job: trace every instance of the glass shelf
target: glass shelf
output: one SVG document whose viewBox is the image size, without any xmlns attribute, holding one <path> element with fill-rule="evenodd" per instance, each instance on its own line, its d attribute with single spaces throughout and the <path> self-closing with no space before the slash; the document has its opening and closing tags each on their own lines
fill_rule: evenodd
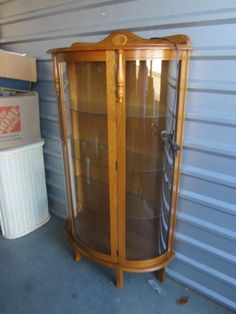
<svg viewBox="0 0 236 314">
<path fill-rule="evenodd" d="M 167 216 L 169 215 L 169 211 L 166 207 L 166 209 L 161 208 L 162 205 L 161 200 L 158 208 L 156 204 L 156 203 L 150 201 L 145 199 L 142 199 L 134 194 L 128 193 L 126 195 L 126 219 L 146 220 L 155 219 L 163 216 Z"/>
<path fill-rule="evenodd" d="M 84 175 L 76 176 L 76 185 L 81 193 L 77 193 L 77 213 L 76 217 L 77 231 L 78 238 L 87 245 L 92 248 L 106 254 L 110 253 L 110 224 L 109 201 L 109 189 L 107 181 L 106 183 L 108 170 L 100 169 L 98 173 L 93 170 L 89 176 Z"/>
<path fill-rule="evenodd" d="M 171 165 L 161 165 L 157 168 L 148 168 L 148 166 L 152 167 L 152 163 L 146 162 L 144 161 L 148 161 L 144 158 L 143 158 L 138 159 L 135 153 L 135 156 L 135 161 L 134 163 L 134 158 L 133 156 L 128 156 L 127 161 L 128 165 L 127 168 L 127 172 L 140 173 L 153 173 L 165 171 L 173 168 L 173 164 Z M 73 156 L 73 159 L 77 161 L 81 164 L 81 167 L 86 167 L 87 169 L 95 167 L 102 168 L 108 168 L 108 164 L 102 164 L 97 160 L 92 159 L 88 157 L 83 159 L 75 158 L 77 157 Z M 153 160 L 153 164 L 161 162 L 161 160 Z M 129 157 L 130 157 L 131 161 L 129 161 Z M 128 164 L 133 164 L 132 166 Z M 128 154 L 131 155 L 132 153 Z"/>
<path fill-rule="evenodd" d="M 126 117 L 126 119 L 130 119 L 134 118 L 135 119 L 161 119 L 173 116 L 173 113 L 169 111 L 171 110 L 166 111 L 162 110 L 157 113 L 152 110 L 153 109 L 149 109 L 145 112 L 136 112 L 136 110 L 132 110 L 131 112 L 127 112 Z M 88 108 L 88 104 L 86 107 L 85 105 L 86 110 L 76 109 L 70 106 L 66 106 L 67 111 L 75 112 L 79 114 L 88 115 L 98 115 L 107 116 L 107 111 L 97 111 L 97 108 L 98 110 L 100 105 L 99 102 L 96 106 L 96 104 L 90 104 L 91 108 L 91 112 Z M 133 106 L 134 109 L 137 106 Z M 96 111 L 93 109 L 96 108 Z"/>
<path fill-rule="evenodd" d="M 95 196 L 97 197 L 101 195 L 99 194 L 103 194 L 104 199 L 108 199 L 109 195 L 108 178 L 108 168 L 92 167 L 89 172 L 88 172 L 86 168 L 85 169 L 81 168 L 81 174 L 76 176 L 75 177 L 77 186 L 81 185 L 83 189 L 83 193 L 86 193 L 86 195 L 83 195 L 83 198 L 91 198 L 91 201 Z M 80 199 L 81 195 L 78 195 L 79 200 Z M 108 207 L 108 204 L 104 207 Z M 90 207 L 89 205 L 86 206 Z M 93 207 L 95 206 L 90 206 Z"/>
<path fill-rule="evenodd" d="M 107 145 L 99 143 L 95 143 L 90 141 L 84 140 L 76 140 L 72 139 L 73 153 L 73 158 L 84 164 L 86 162 L 87 166 L 91 165 L 92 166 L 103 167 L 107 168 L 108 166 L 108 149 Z"/>
<path fill-rule="evenodd" d="M 90 112 L 87 108 L 86 110 L 75 109 L 69 106 L 67 106 L 66 109 L 71 111 L 74 112 L 81 114 L 92 115 L 102 115 L 107 116 L 107 112 L 99 112 L 93 110 L 95 109 L 91 109 L 91 110 Z"/>
<path fill-rule="evenodd" d="M 92 213 L 95 213 L 98 218 L 101 219 L 107 219 L 108 213 L 107 211 L 104 211 L 104 208 L 100 208 L 100 206 L 95 207 L 91 207 L 90 208 L 91 204 L 83 203 L 85 202 L 78 201 L 78 207 L 81 209 L 78 212 L 77 218 L 80 214 L 80 212 L 85 211 Z M 107 209 L 107 206 L 105 206 L 105 209 Z"/>
<path fill-rule="evenodd" d="M 80 180 L 84 181 L 85 184 L 90 185 L 94 187 L 98 187 L 96 188 L 106 190 L 105 192 L 108 193 L 108 185 L 106 181 L 106 180 L 101 181 L 94 178 L 90 178 L 89 181 L 86 175 L 77 175 L 76 178 L 76 180 Z M 104 175 L 108 172 L 107 171 L 105 172 L 103 171 L 102 175 Z"/>
<path fill-rule="evenodd" d="M 108 168 L 108 148 L 106 145 L 85 140 L 73 140 L 72 138 L 73 153 L 72 157 L 83 165 L 95 167 Z M 159 147 L 162 151 L 159 158 L 155 158 L 135 152 L 127 151 L 126 156 L 126 167 L 128 172 L 148 172 L 153 173 L 161 171 L 164 171 L 173 167 L 173 159 L 171 164 L 169 163 L 171 159 L 166 155 L 166 150 L 163 151 L 163 147 Z"/>
<path fill-rule="evenodd" d="M 168 114 L 159 115 L 161 114 L 156 115 L 152 114 L 147 115 L 147 114 L 143 116 L 139 115 L 135 116 L 137 115 L 128 115 L 126 116 L 126 120 L 133 119 L 161 119 L 169 117 L 172 117 L 170 116 L 172 115 Z"/>
<path fill-rule="evenodd" d="M 168 163 L 166 158 L 163 156 L 163 152 L 159 158 L 151 158 L 147 156 L 144 156 L 140 154 L 133 152 L 127 152 L 126 155 L 127 160 L 126 163 L 127 172 L 151 173 L 154 173 L 164 171 L 173 167 L 173 163 L 171 164 Z"/>
<path fill-rule="evenodd" d="M 85 209 L 102 214 L 109 212 L 109 195 L 108 184 L 105 180 L 103 181 L 96 179 L 93 173 L 94 178 L 89 178 L 85 176 L 76 176 L 76 182 L 78 187 L 80 183 L 83 193 L 83 200 L 77 199 L 79 211 L 82 209 Z M 169 214 L 169 204 L 165 204 L 168 202 L 165 195 L 163 197 L 164 189 L 157 198 L 159 198 L 159 204 L 157 208 L 157 202 L 152 201 L 147 198 L 143 198 L 136 194 L 130 192 L 126 194 L 126 218 L 131 219 L 154 219 L 160 217 L 164 215 L 165 216 Z"/>
<path fill-rule="evenodd" d="M 138 119 L 152 119 L 150 118 L 158 119 L 167 118 L 165 117 L 170 116 L 169 110 L 165 109 L 168 107 L 164 104 L 159 104 L 156 100 L 154 103 L 146 104 L 146 106 L 138 105 L 133 105 L 129 103 L 126 104 L 126 119 L 133 119 L 131 118 Z"/>
<path fill-rule="evenodd" d="M 95 161 L 89 158 L 81 159 L 75 158 L 73 155 L 73 159 L 79 162 L 80 162 L 81 166 L 81 167 L 85 167 L 89 168 L 91 167 L 106 168 L 107 170 L 108 166 L 109 165 L 105 165 L 99 164 L 99 162 L 96 163 Z"/>
<path fill-rule="evenodd" d="M 77 198 L 77 203 L 79 210 L 84 209 L 102 214 L 109 212 L 109 195 L 108 184 L 105 180 L 100 182 L 93 173 L 93 178 L 89 178 L 85 176 L 76 176 L 76 183 L 78 187 L 80 183 L 83 193 L 83 201 Z M 159 204 L 157 208 L 157 202 L 152 201 L 147 198 L 143 198 L 136 194 L 130 192 L 126 194 L 126 218 L 131 219 L 154 219 L 160 217 L 164 215 L 165 216 L 169 214 L 169 204 L 165 204 L 168 202 L 163 194 L 158 195 L 159 200 Z M 164 191 L 161 192 L 164 193 Z"/>
</svg>

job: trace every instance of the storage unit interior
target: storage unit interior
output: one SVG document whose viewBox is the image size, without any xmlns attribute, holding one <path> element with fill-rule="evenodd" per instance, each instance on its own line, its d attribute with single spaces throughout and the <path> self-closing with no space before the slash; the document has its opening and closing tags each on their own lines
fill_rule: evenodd
<svg viewBox="0 0 236 314">
<path fill-rule="evenodd" d="M 235 311 L 236 307 L 236 263 L 234 251 L 235 245 L 236 204 L 235 183 L 236 176 L 234 135 L 236 130 L 235 81 L 236 64 L 235 59 L 235 37 L 231 35 L 236 31 L 236 25 L 233 15 L 236 9 L 236 2 L 232 0 L 224 1 L 200 1 L 197 6 L 193 6 L 191 1 L 161 1 L 147 0 L 109 1 L 93 0 L 89 2 L 68 0 L 36 1 L 7 0 L 0 2 L 1 20 L 1 48 L 8 50 L 26 54 L 37 59 L 38 82 L 32 86 L 40 95 L 40 115 L 42 136 L 45 140 L 44 153 L 49 204 L 51 213 L 63 219 L 67 217 L 63 167 L 61 157 L 61 143 L 58 125 L 57 105 L 52 72 L 51 56 L 46 54 L 47 50 L 53 47 L 65 47 L 76 41 L 97 42 L 113 30 L 119 28 L 126 28 L 145 38 L 169 36 L 174 33 L 187 34 L 191 39 L 192 44 L 186 113 L 184 143 L 182 155 L 181 177 L 175 241 L 176 258 L 166 267 L 167 279 L 161 286 L 168 291 L 169 311 L 163 307 L 164 312 L 182 312 L 184 306 L 189 314 L 195 311 L 198 302 L 197 311 L 210 312 L 208 304 L 190 297 L 188 305 L 178 307 L 175 296 L 179 293 L 173 289 L 174 281 L 167 288 L 167 284 L 171 278 Z M 155 292 L 151 293 L 147 280 L 152 274 L 135 275 L 126 274 L 127 280 L 124 291 L 114 291 L 117 297 L 123 296 L 118 304 L 114 295 L 108 299 L 107 295 L 113 291 L 106 281 L 113 274 L 113 270 L 105 270 L 84 258 L 79 265 L 75 265 L 68 256 L 67 244 L 63 238 L 62 222 L 53 217 L 49 225 L 26 237 L 13 242 L 0 239 L 6 248 L 5 254 L 0 254 L 2 276 L 1 306 L 14 307 L 19 312 L 25 313 L 27 305 L 28 312 L 34 312 L 41 297 L 41 306 L 45 306 L 45 301 L 50 295 L 51 312 L 58 310 L 56 306 L 69 307 L 72 289 L 75 294 L 78 288 L 83 298 L 78 298 L 71 303 L 73 313 L 78 305 L 83 312 L 83 306 L 89 305 L 89 310 L 84 308 L 85 312 L 93 312 L 93 306 L 106 314 L 106 305 L 115 306 L 118 312 L 124 305 L 124 312 L 129 312 L 128 301 L 142 290 L 143 294 L 129 305 L 136 305 L 136 311 L 145 312 L 145 306 L 153 313 L 162 308 L 160 304 L 162 297 L 158 298 Z M 51 246 L 65 251 L 65 259 L 68 263 L 62 266 L 63 256 L 56 255 Z M 37 281 L 40 268 L 45 275 L 46 287 Z M 32 271 L 21 262 L 27 255 L 32 262 Z M 39 263 L 44 252 L 53 253 L 50 260 Z M 35 288 L 25 295 L 25 287 L 30 279 Z M 58 220 L 58 228 L 56 234 L 52 223 Z M 39 236 L 44 230 L 46 235 L 43 239 Z M 223 307 L 219 313 L 228 312 Z M 47 273 L 45 267 L 46 262 L 49 267 Z M 65 283 L 70 283 L 70 291 Z M 55 289 L 56 285 L 63 289 Z M 103 271 L 98 272 L 96 267 Z"/>
</svg>

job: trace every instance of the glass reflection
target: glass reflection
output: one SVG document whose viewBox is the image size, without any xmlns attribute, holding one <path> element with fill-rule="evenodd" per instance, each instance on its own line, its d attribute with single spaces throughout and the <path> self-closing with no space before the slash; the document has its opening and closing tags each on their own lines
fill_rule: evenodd
<svg viewBox="0 0 236 314">
<path fill-rule="evenodd" d="M 73 201 L 76 225 L 76 232 L 78 239 L 91 248 L 103 253 L 110 254 L 111 250 L 110 243 L 110 225 L 109 202 L 108 169 L 108 139 L 107 116 L 106 81 L 106 66 L 105 62 L 78 62 L 64 64 L 64 95 L 67 111 L 68 144 L 71 148 L 70 153 L 71 164 L 73 165 L 70 170 L 71 174 Z"/>
<path fill-rule="evenodd" d="M 175 62 L 158 60 L 126 61 L 126 258 L 132 260 L 139 260 L 157 257 L 165 252 L 167 247 L 171 197 L 173 164 L 173 158 L 172 151 L 168 142 L 166 144 L 161 137 L 161 132 L 165 130 L 170 133 L 175 127 L 175 120 L 176 108 L 174 104 L 175 92 Z"/>
</svg>

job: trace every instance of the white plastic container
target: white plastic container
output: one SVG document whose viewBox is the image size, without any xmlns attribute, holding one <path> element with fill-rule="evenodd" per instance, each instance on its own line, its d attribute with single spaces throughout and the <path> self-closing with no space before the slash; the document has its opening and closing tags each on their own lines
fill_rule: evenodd
<svg viewBox="0 0 236 314">
<path fill-rule="evenodd" d="M 0 221 L 2 233 L 5 238 L 12 239 L 20 237 L 25 235 L 36 229 L 46 223 L 49 219 L 48 204 L 46 188 L 43 154 L 43 150 L 44 140 L 36 143 L 15 148 L 0 150 Z"/>
</svg>

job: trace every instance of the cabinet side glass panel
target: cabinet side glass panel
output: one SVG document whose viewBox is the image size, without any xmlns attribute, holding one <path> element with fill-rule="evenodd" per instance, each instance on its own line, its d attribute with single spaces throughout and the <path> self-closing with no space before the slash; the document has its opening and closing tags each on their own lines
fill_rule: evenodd
<svg viewBox="0 0 236 314">
<path fill-rule="evenodd" d="M 141 260 L 154 258 L 160 255 L 167 251 L 168 232 L 170 212 L 171 196 L 174 159 L 171 146 L 164 135 L 168 136 L 175 128 L 175 119 L 176 107 L 175 100 L 176 96 L 175 92 L 176 76 L 176 61 L 146 60 L 126 61 L 126 92 L 126 167 L 126 259 L 133 260 Z"/>
<path fill-rule="evenodd" d="M 73 207 L 75 221 L 76 235 L 78 239 L 89 247 L 99 252 L 107 254 L 111 254 L 110 235 L 109 189 L 108 180 L 108 127 L 106 85 L 106 63 L 102 61 L 97 62 L 73 62 L 63 63 L 64 98 L 67 116 L 67 123 L 68 141 L 70 165 L 70 173 L 72 189 Z"/>
</svg>

